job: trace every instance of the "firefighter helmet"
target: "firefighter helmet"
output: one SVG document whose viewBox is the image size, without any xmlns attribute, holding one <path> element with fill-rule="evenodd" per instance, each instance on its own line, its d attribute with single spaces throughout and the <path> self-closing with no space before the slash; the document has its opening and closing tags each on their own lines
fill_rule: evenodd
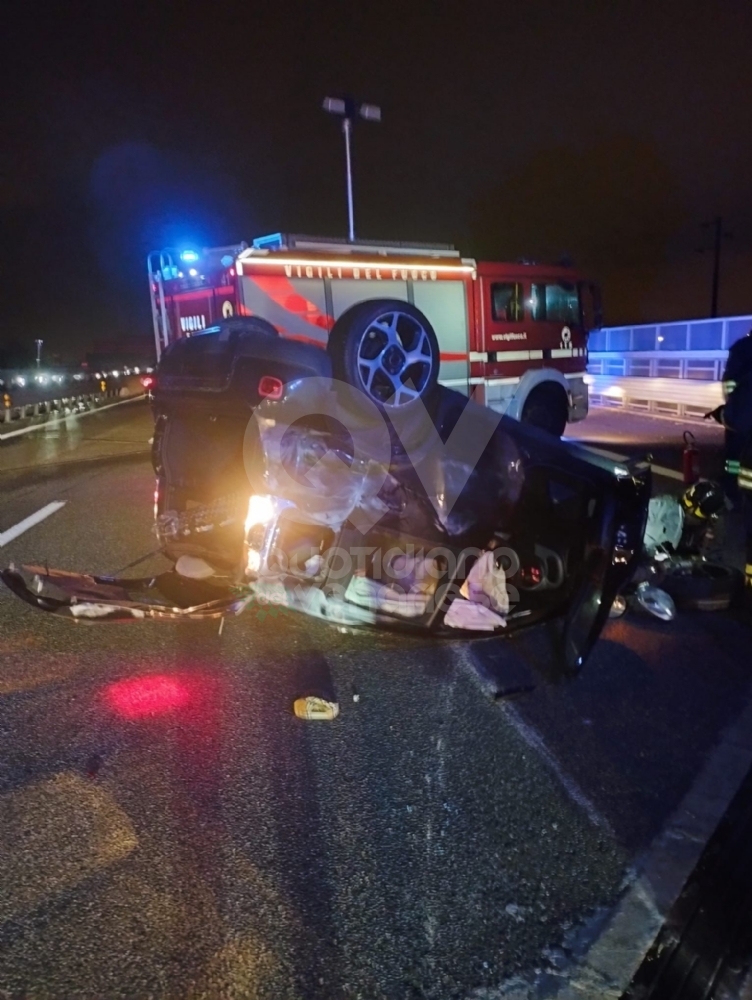
<svg viewBox="0 0 752 1000">
<path fill-rule="evenodd" d="M 701 480 L 686 489 L 681 498 L 681 503 L 685 513 L 703 520 L 717 516 L 725 503 L 723 490 L 718 483 L 706 480 Z"/>
</svg>

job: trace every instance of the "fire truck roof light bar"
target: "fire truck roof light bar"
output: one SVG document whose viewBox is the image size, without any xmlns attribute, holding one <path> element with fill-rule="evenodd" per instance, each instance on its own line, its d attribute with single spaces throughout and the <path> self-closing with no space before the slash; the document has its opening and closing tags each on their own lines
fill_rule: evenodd
<svg viewBox="0 0 752 1000">
<path fill-rule="evenodd" d="M 266 250 L 276 251 L 297 249 L 317 251 L 328 250 L 340 253 L 361 252 L 373 252 L 382 255 L 388 253 L 459 258 L 460 254 L 452 244 L 430 243 L 408 243 L 397 241 L 348 241 L 343 239 L 314 237 L 294 234 L 275 233 L 253 239 L 252 246 L 255 251 Z"/>
<path fill-rule="evenodd" d="M 336 268 L 388 268 L 390 264 L 371 260 L 365 261 L 354 259 L 318 259 L 314 257 L 302 258 L 294 258 L 270 256 L 262 256 L 245 252 L 237 261 L 238 273 L 242 273 L 242 267 L 244 263 L 254 266 L 263 265 L 280 267 L 284 265 Z M 472 273 L 476 271 L 475 263 L 462 261 L 462 263 L 454 264 L 439 264 L 432 262 L 413 263 L 395 262 L 391 266 L 399 269 L 428 270 L 439 272 Z"/>
</svg>

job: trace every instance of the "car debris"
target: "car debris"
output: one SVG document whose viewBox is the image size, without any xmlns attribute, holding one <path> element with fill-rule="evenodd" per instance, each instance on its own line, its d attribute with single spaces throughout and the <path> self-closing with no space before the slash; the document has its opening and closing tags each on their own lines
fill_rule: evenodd
<svg viewBox="0 0 752 1000">
<path fill-rule="evenodd" d="M 336 719 L 339 714 L 339 704 L 317 696 L 309 695 L 295 700 L 293 706 L 294 713 L 298 718 L 309 721 L 327 721 Z"/>
</svg>

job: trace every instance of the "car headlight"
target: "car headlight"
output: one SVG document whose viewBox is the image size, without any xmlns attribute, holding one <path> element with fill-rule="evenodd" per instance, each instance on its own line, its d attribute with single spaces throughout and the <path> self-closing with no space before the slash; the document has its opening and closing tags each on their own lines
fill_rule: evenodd
<svg viewBox="0 0 752 1000">
<path fill-rule="evenodd" d="M 245 531 L 247 535 L 253 527 L 260 525 L 267 525 L 273 518 L 275 514 L 275 506 L 271 496 L 252 494 L 249 500 L 248 510 L 245 522 Z"/>
</svg>

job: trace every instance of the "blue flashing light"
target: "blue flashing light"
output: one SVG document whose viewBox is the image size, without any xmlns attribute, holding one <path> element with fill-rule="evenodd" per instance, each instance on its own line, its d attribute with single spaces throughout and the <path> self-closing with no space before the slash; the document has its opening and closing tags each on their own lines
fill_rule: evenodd
<svg viewBox="0 0 752 1000">
<path fill-rule="evenodd" d="M 199 260 L 199 253 L 194 250 L 187 249 L 180 253 L 180 258 L 183 262 L 187 263 L 191 263 L 195 262 Z"/>
<path fill-rule="evenodd" d="M 284 244 L 284 238 L 282 233 L 275 233 L 262 237 L 258 237 L 253 240 L 252 244 L 255 249 L 280 249 Z"/>
</svg>

